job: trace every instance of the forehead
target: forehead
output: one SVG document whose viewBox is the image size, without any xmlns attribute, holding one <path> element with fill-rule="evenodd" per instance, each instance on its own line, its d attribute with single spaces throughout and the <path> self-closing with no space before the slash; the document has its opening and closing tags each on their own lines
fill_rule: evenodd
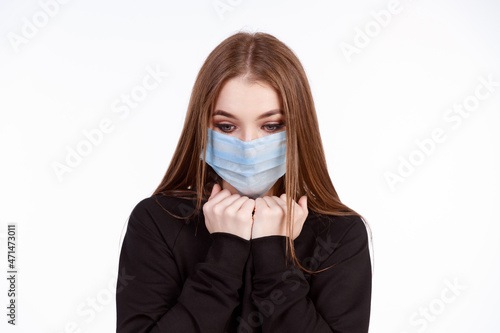
<svg viewBox="0 0 500 333">
<path fill-rule="evenodd" d="M 275 89 L 265 82 L 260 81 L 254 82 L 249 82 L 242 77 L 236 77 L 225 82 L 216 100 L 215 110 L 222 110 L 235 115 L 253 114 L 267 112 L 273 110 L 277 110 L 281 109 L 280 100 L 279 96 Z"/>
</svg>

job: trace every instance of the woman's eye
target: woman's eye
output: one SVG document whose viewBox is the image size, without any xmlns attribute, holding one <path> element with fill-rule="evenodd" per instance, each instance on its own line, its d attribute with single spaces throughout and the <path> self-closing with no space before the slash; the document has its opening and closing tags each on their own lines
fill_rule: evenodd
<svg viewBox="0 0 500 333">
<path fill-rule="evenodd" d="M 234 125 L 226 124 L 216 124 L 218 125 L 214 125 L 222 131 L 225 132 L 230 132 L 231 130 L 230 128 L 234 127 Z"/>
<path fill-rule="evenodd" d="M 262 126 L 265 131 L 269 132 L 274 132 L 284 127 L 284 123 L 283 122 L 281 123 L 271 124 L 267 124 Z M 222 132 L 229 133 L 233 131 L 235 126 L 230 124 L 216 124 L 215 126 L 221 130 Z"/>
<path fill-rule="evenodd" d="M 278 130 L 284 126 L 284 123 L 279 123 L 275 124 L 267 124 L 263 126 L 267 128 L 265 129 L 270 132 L 273 132 Z"/>
</svg>

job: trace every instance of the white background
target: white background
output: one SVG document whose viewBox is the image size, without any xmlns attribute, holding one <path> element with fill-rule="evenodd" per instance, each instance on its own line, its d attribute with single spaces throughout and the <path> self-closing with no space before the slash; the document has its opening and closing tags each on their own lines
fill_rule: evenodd
<svg viewBox="0 0 500 333">
<path fill-rule="evenodd" d="M 307 1 L 139 1 L 0 1 L 0 252 L 2 276 L 7 276 L 6 224 L 17 223 L 18 290 L 17 327 L 7 325 L 7 279 L 0 278 L 1 332 L 114 332 L 116 323 L 114 292 L 120 245 L 131 209 L 156 189 L 166 170 L 180 134 L 194 80 L 205 58 L 221 41 L 240 30 L 270 32 L 290 47 L 299 57 L 310 80 L 331 178 L 343 202 L 365 216 L 373 231 L 375 264 L 370 332 L 498 332 L 500 328 L 500 258 L 498 205 L 499 201 L 500 45 L 500 1 L 398 1 Z M 54 169 L 54 163 L 64 164 L 70 150 L 89 142 L 83 132 L 97 129 L 106 120 L 112 128 L 90 147 L 91 151 L 59 178 Z M 122 95 L 140 92 L 149 68 L 168 74 L 132 108 L 124 108 Z M 397 175 L 403 160 L 413 164 L 413 170 L 391 186 L 386 174 Z M 466 116 L 448 113 L 466 100 L 475 108 Z M 441 141 L 420 148 L 417 142 L 428 142 L 441 129 Z M 476 87 L 489 77 L 494 83 L 489 89 Z M 228 10 L 220 14 L 215 8 L 214 4 L 229 4 Z M 357 47 L 350 56 L 341 49 Z M 475 99 L 476 88 L 487 97 Z M 379 19 L 388 8 L 396 12 Z"/>
</svg>

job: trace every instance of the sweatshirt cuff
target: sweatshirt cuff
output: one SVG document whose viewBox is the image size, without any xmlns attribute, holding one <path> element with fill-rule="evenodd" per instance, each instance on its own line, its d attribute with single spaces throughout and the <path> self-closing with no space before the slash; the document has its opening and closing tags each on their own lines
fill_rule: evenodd
<svg viewBox="0 0 500 333">
<path fill-rule="evenodd" d="M 242 274 L 244 268 L 250 252 L 250 241 L 233 234 L 224 232 L 215 232 L 210 234 L 212 240 L 212 244 L 207 253 L 205 261 L 220 267 L 229 274 L 238 275 L 238 276 Z"/>
<path fill-rule="evenodd" d="M 286 264 L 286 236 L 278 235 L 274 235 L 270 236 L 266 236 L 257 238 L 251 240 L 251 250 L 253 258 L 255 275 L 285 271 L 288 267 Z"/>
</svg>

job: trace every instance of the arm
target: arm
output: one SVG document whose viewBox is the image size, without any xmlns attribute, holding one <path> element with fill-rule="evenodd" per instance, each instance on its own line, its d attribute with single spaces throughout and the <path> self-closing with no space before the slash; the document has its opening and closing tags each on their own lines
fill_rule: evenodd
<svg viewBox="0 0 500 333">
<path fill-rule="evenodd" d="M 180 277 L 173 254 L 166 243 L 155 229 L 154 223 L 148 211 L 139 207 L 132 212 L 122 246 L 119 263 L 119 272 L 124 272 L 128 277 L 126 284 L 118 280 L 116 297 L 117 315 L 117 333 L 168 332 L 222 332 L 233 311 L 239 303 L 238 289 L 242 284 L 243 269 L 250 250 L 250 242 L 232 234 L 220 232 L 211 234 L 213 241 L 204 261 L 197 264 L 192 274 L 183 282 Z"/>
<path fill-rule="evenodd" d="M 262 304 L 263 314 L 263 332 L 344 332 L 354 333 L 368 332 L 371 296 L 371 265 L 368 246 L 368 239 L 363 221 L 357 218 L 341 238 L 337 247 L 319 266 L 318 270 L 337 264 L 328 270 L 312 275 L 310 286 L 305 278 L 302 269 L 285 266 L 285 236 L 269 236 L 252 240 L 251 252 L 253 256 L 255 272 L 253 279 L 254 287 L 252 298 L 258 304 Z"/>
</svg>

